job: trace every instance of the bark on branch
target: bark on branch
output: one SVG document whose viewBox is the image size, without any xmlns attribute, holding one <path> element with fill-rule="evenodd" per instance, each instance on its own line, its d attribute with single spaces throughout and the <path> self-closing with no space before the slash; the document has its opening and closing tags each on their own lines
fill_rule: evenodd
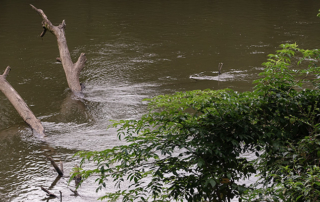
<svg viewBox="0 0 320 202">
<path fill-rule="evenodd" d="M 44 137 L 45 135 L 44 129 L 39 119 L 37 119 L 33 113 L 29 108 L 25 102 L 15 90 L 9 83 L 6 79 L 11 69 L 9 65 L 1 76 L 0 74 L 0 89 L 8 99 L 15 108 L 19 114 L 28 125 L 32 128 L 34 135 L 41 137 Z"/>
<path fill-rule="evenodd" d="M 49 31 L 55 35 L 57 39 L 60 56 L 61 61 L 64 69 L 69 87 L 71 91 L 77 94 L 81 93 L 82 89 L 79 81 L 79 77 L 80 73 L 84 66 L 87 59 L 85 53 L 81 53 L 76 63 L 73 63 L 70 54 L 67 44 L 67 42 L 65 34 L 65 30 L 66 24 L 64 19 L 61 24 L 58 26 L 54 26 L 49 20 L 43 11 L 30 4 L 31 7 L 41 16 L 43 20 L 42 22 L 42 26 L 44 30 L 41 34 L 40 36 L 43 37 L 46 32 L 45 30 Z"/>
</svg>

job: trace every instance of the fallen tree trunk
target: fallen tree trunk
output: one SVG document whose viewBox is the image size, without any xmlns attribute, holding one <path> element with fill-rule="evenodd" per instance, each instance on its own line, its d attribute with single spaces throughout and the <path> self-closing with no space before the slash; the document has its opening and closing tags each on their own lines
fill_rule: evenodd
<svg viewBox="0 0 320 202">
<path fill-rule="evenodd" d="M 50 22 L 45 14 L 41 9 L 37 9 L 37 8 L 30 4 L 31 7 L 36 11 L 37 11 L 42 18 L 43 19 L 42 24 L 43 29 L 44 29 L 40 36 L 43 37 L 45 34 L 47 30 L 54 34 L 55 35 L 57 39 L 60 56 L 60 59 L 62 63 L 66 76 L 69 87 L 73 93 L 77 94 L 81 94 L 82 90 L 82 89 L 81 85 L 79 81 L 79 77 L 80 73 L 84 66 L 87 59 L 86 58 L 85 53 L 81 53 L 79 57 L 77 62 L 75 63 L 72 62 L 69 50 L 67 44 L 67 42 L 65 34 L 65 30 L 66 24 L 64 19 L 61 24 L 59 26 L 55 26 Z"/>
<path fill-rule="evenodd" d="M 37 119 L 33 113 L 29 108 L 27 105 L 14 88 L 7 82 L 6 78 L 10 72 L 11 68 L 8 66 L 2 75 L 0 75 L 0 89 L 8 99 L 26 123 L 32 128 L 34 135 L 38 136 L 39 137 L 44 137 L 45 135 L 44 129 L 39 119 Z"/>
</svg>

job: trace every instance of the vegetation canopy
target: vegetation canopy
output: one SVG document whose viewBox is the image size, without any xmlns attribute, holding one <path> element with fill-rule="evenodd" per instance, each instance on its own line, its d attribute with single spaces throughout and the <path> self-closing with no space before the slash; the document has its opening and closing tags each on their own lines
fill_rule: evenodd
<svg viewBox="0 0 320 202">
<path fill-rule="evenodd" d="M 162 95 L 149 99 L 149 112 L 142 116 L 140 120 L 123 120 L 114 122 L 113 127 L 118 127 L 118 138 L 124 141 L 124 145 L 114 147 L 103 151 L 91 152 L 83 151 L 76 154 L 82 158 L 81 166 L 88 160 L 96 163 L 96 169 L 90 170 L 80 170 L 83 180 L 94 174 L 98 174 L 97 180 L 99 184 L 98 191 L 106 186 L 106 180 L 113 180 L 118 191 L 107 193 L 99 199 L 130 201 L 229 201 L 233 198 L 240 197 L 248 201 L 313 201 L 320 197 L 320 172 L 318 159 L 320 155 L 319 120 L 320 95 L 319 86 L 319 76 L 320 70 L 316 63 L 320 55 L 320 50 L 306 50 L 298 48 L 296 44 L 283 44 L 275 54 L 270 54 L 268 61 L 264 64 L 265 70 L 260 74 L 261 78 L 255 81 L 256 86 L 252 92 L 239 93 L 229 89 L 221 90 L 199 90 L 187 92 L 179 92 L 173 95 Z M 259 172 L 260 180 L 255 184 L 260 187 L 238 184 L 239 179 L 247 178 Z M 256 153 L 257 159 L 250 161 L 241 155 L 246 152 Z M 125 181 L 129 182 L 129 186 L 122 187 Z"/>
</svg>

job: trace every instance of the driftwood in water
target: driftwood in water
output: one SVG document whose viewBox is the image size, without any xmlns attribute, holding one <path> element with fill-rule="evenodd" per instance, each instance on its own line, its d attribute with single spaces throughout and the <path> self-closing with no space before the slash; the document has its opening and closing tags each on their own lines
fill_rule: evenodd
<svg viewBox="0 0 320 202">
<path fill-rule="evenodd" d="M 49 188 L 50 189 L 54 188 L 58 182 L 58 181 L 62 178 L 59 174 L 56 178 L 51 184 Z"/>
<path fill-rule="evenodd" d="M 41 9 L 37 9 L 37 8 L 30 4 L 30 5 L 33 9 L 39 13 L 43 20 L 42 22 L 42 26 L 44 30 L 40 35 L 42 38 L 45 34 L 47 30 L 51 32 L 55 35 L 57 39 L 60 56 L 59 60 L 60 59 L 62 63 L 66 76 L 69 87 L 73 93 L 78 94 L 80 94 L 82 90 L 81 85 L 79 81 L 79 77 L 80 73 L 84 66 L 87 59 L 86 58 L 85 53 L 81 53 L 76 63 L 73 63 L 70 54 L 67 44 L 66 36 L 65 35 L 65 30 L 66 24 L 64 19 L 61 24 L 58 26 L 54 26 L 49 20 L 45 14 Z"/>
<path fill-rule="evenodd" d="M 58 175 L 62 177 L 64 175 L 63 172 L 63 166 L 61 160 L 60 163 L 61 168 L 58 167 L 58 166 L 52 158 L 53 157 L 48 156 L 47 159 L 50 160 L 50 161 L 52 165 L 55 169 L 58 174 Z"/>
<path fill-rule="evenodd" d="M 41 137 L 44 137 L 45 135 L 44 129 L 39 119 L 37 119 L 33 113 L 29 108 L 25 102 L 15 90 L 7 81 L 6 78 L 10 72 L 11 68 L 8 66 L 2 75 L 0 75 L 0 89 L 8 99 L 26 123 L 32 128 L 34 135 Z"/>
<path fill-rule="evenodd" d="M 58 196 L 48 190 L 41 186 L 41 189 L 45 192 L 46 192 L 48 196 L 58 198 Z"/>
</svg>

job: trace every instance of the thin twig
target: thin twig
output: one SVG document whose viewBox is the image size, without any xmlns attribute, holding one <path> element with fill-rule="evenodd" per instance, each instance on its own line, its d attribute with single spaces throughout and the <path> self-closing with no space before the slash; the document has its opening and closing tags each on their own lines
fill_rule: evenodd
<svg viewBox="0 0 320 202">
<path fill-rule="evenodd" d="M 219 63 L 218 66 L 218 75 L 222 74 L 221 73 L 221 71 L 223 64 L 224 63 Z"/>
<path fill-rule="evenodd" d="M 44 26 L 43 28 L 43 31 L 40 35 L 40 37 L 43 37 L 45 34 L 47 30 Z"/>
</svg>

